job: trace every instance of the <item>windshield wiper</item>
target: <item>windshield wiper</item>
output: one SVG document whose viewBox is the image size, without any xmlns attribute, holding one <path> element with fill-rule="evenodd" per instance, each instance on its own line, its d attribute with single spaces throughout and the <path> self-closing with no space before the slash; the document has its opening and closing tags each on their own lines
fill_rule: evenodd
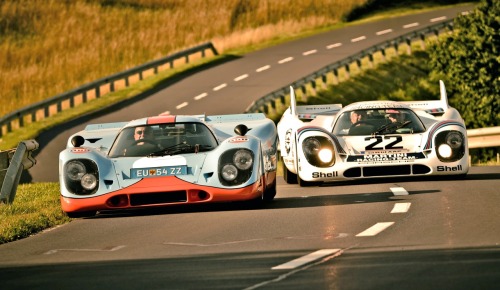
<svg viewBox="0 0 500 290">
<path fill-rule="evenodd" d="M 401 123 L 398 122 L 394 123 L 389 123 L 382 126 L 374 132 L 371 134 L 375 135 L 385 131 L 388 133 L 392 132 L 409 124 L 413 121 L 408 121 Z"/>
<path fill-rule="evenodd" d="M 171 155 L 175 154 L 179 152 L 182 152 L 193 147 L 185 142 L 186 141 L 170 146 L 155 152 L 148 154 L 147 157 L 160 156 Z"/>
<path fill-rule="evenodd" d="M 159 156 L 172 155 L 176 154 L 180 152 L 186 152 L 191 150 L 195 153 L 206 151 L 208 151 L 213 148 L 212 146 L 208 145 L 203 145 L 197 144 L 193 146 L 184 141 L 180 143 L 163 149 L 149 154 L 146 156 L 150 157 Z"/>
</svg>

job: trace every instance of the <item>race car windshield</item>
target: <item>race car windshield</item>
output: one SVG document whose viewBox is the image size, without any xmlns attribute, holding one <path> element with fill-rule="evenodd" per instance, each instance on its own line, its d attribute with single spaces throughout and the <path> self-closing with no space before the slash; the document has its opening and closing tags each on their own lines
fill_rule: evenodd
<svg viewBox="0 0 500 290">
<path fill-rule="evenodd" d="M 408 134 L 421 133 L 425 131 L 425 128 L 419 118 L 412 110 L 403 108 L 391 109 L 387 109 L 377 109 L 357 110 L 347 111 L 341 114 L 335 124 L 333 130 L 333 134 L 337 135 L 352 136 L 375 135 L 396 134 Z"/>
<path fill-rule="evenodd" d="M 211 131 L 203 123 L 171 123 L 167 124 L 146 125 L 126 128 L 119 133 L 109 152 L 110 158 L 125 157 L 148 157 L 203 152 L 212 150 L 217 147 L 217 142 Z"/>
</svg>

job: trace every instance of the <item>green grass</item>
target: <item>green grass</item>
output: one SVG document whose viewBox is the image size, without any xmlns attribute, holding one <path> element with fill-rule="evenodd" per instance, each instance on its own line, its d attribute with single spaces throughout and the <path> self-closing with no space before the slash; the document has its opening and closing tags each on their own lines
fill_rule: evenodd
<svg viewBox="0 0 500 290">
<path fill-rule="evenodd" d="M 6 204 L 0 203 L 0 244 L 9 242 L 30 236 L 46 229 L 69 222 L 70 220 L 61 209 L 59 200 L 60 192 L 58 183 L 38 183 L 34 184 L 27 184 L 19 185 L 13 204 Z"/>
</svg>

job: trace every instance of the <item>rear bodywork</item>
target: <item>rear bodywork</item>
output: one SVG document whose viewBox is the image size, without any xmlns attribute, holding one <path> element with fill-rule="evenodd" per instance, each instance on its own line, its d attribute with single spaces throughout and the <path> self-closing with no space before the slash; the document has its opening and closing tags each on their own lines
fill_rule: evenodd
<svg viewBox="0 0 500 290">
<path fill-rule="evenodd" d="M 89 125 L 83 130 L 70 137 L 66 149 L 59 154 L 59 165 L 62 209 L 71 216 L 90 215 L 100 210 L 121 209 L 200 203 L 257 200 L 272 200 L 276 193 L 276 168 L 277 134 L 274 123 L 261 114 L 240 114 L 236 115 L 204 116 L 158 116 L 121 123 L 113 123 Z M 125 143 L 126 134 L 140 127 L 147 127 L 153 131 L 154 142 L 142 142 L 141 147 Z M 194 128 L 192 133 L 188 128 Z"/>
<path fill-rule="evenodd" d="M 441 95 L 439 100 L 402 102 L 388 101 L 371 101 L 354 103 L 344 107 L 339 104 L 304 106 L 296 106 L 294 93 L 291 87 L 291 106 L 286 110 L 277 126 L 280 144 L 279 148 L 284 166 L 284 178 L 289 183 L 298 183 L 302 185 L 310 185 L 325 182 L 353 179 L 394 177 L 400 176 L 451 175 L 462 177 L 467 174 L 469 167 L 469 159 L 465 125 L 458 111 L 448 105 L 444 84 L 440 81 Z M 349 123 L 350 114 L 362 112 L 364 120 L 355 124 Z M 398 114 L 403 117 L 400 123 L 388 118 Z"/>
</svg>

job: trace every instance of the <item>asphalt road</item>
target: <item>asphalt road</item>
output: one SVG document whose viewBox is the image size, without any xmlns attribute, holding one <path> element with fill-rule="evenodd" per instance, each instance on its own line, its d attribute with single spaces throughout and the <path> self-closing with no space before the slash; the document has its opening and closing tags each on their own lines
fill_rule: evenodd
<svg viewBox="0 0 500 290">
<path fill-rule="evenodd" d="M 241 204 L 229 204 L 101 214 L 93 218 L 78 220 L 20 241 L 0 245 L 0 289 L 272 289 L 497 289 L 500 282 L 500 190 L 500 167 L 473 167 L 466 180 L 451 180 L 430 178 L 408 179 L 389 179 L 367 182 L 345 182 L 304 189 L 296 185 L 288 185 L 279 180 L 277 199 L 261 208 L 251 208 Z"/>
<path fill-rule="evenodd" d="M 366 48 L 391 39 L 399 35 L 454 17 L 472 7 L 459 7 L 388 19 L 327 32 L 254 52 L 239 58 L 229 57 L 222 61 L 197 72 L 191 72 L 168 81 L 156 90 L 140 96 L 135 101 L 117 105 L 97 113 L 85 116 L 64 124 L 46 132 L 36 139 L 41 146 L 34 154 L 38 163 L 22 178 L 26 182 L 58 181 L 58 155 L 65 147 L 69 136 L 81 130 L 89 123 L 100 123 L 124 121 L 155 115 L 165 112 L 173 114 L 205 114 L 209 115 L 241 113 L 255 100 L 329 64 L 345 58 Z"/>
</svg>

